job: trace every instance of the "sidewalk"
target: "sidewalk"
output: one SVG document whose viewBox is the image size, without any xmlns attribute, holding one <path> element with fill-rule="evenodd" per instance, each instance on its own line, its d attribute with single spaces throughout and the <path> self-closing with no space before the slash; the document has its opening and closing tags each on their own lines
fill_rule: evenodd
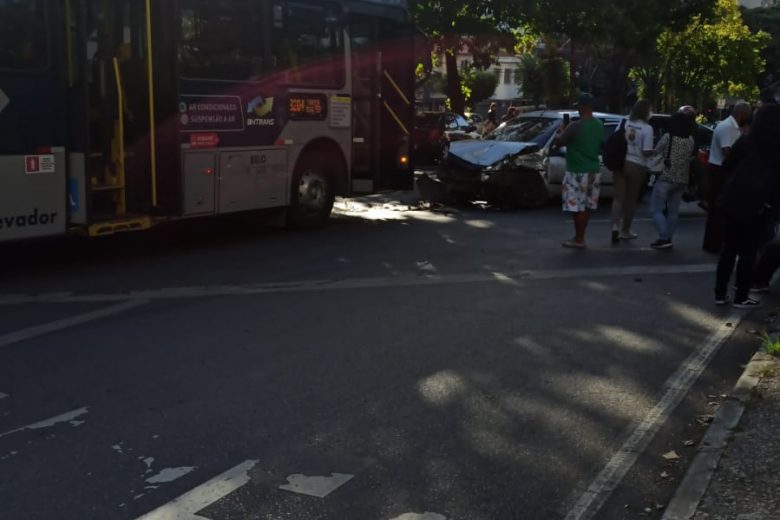
<svg viewBox="0 0 780 520">
<path fill-rule="evenodd" d="M 727 400 L 722 406 L 698 449 L 696 456 L 663 516 L 664 520 L 775 520 L 780 519 L 780 358 L 766 354 L 762 344 Z M 773 333 L 773 340 L 780 335 Z"/>
</svg>

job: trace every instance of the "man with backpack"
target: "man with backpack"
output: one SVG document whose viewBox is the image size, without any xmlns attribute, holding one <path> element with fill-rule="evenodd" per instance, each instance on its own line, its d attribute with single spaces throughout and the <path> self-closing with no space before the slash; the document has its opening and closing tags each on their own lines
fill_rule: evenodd
<svg viewBox="0 0 780 520">
<path fill-rule="evenodd" d="M 573 215 L 575 233 L 574 237 L 563 242 L 564 247 L 582 249 L 586 247 L 585 234 L 591 210 L 597 210 L 600 190 L 600 154 L 604 131 L 602 122 L 593 116 L 594 97 L 590 94 L 584 93 L 579 96 L 577 107 L 581 119 L 567 125 L 562 125 L 554 147 L 566 146 L 566 170 L 562 185 L 562 199 L 563 211 Z"/>
</svg>

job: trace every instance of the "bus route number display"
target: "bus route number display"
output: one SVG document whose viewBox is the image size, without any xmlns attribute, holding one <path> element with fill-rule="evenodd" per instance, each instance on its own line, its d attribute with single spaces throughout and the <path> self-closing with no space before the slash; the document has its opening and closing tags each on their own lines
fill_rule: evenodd
<svg viewBox="0 0 780 520">
<path fill-rule="evenodd" d="M 325 95 L 315 94 L 291 94 L 289 99 L 288 108 L 289 119 L 296 121 L 321 121 L 327 119 L 327 99 Z"/>
</svg>

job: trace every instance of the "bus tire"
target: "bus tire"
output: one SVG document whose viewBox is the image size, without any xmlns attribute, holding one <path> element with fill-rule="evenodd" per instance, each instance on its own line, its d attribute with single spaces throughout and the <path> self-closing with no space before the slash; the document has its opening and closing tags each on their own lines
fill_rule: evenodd
<svg viewBox="0 0 780 520">
<path fill-rule="evenodd" d="M 315 161 L 311 156 L 303 159 L 296 169 L 292 182 L 290 207 L 288 213 L 288 221 L 291 227 L 298 229 L 310 229 L 322 227 L 327 223 L 335 201 L 335 173 L 326 168 L 322 163 L 328 163 L 327 159 L 323 158 L 319 161 Z"/>
</svg>

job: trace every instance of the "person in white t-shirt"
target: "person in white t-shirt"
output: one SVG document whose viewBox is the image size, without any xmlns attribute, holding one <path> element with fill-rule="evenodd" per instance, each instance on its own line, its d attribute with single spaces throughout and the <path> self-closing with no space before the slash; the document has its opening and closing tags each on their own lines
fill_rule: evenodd
<svg viewBox="0 0 780 520">
<path fill-rule="evenodd" d="M 653 129 L 647 122 L 651 114 L 651 103 L 647 100 L 640 100 L 634 106 L 625 127 L 627 146 L 627 153 L 624 169 L 620 172 L 615 172 L 614 179 L 614 194 L 611 219 L 612 223 L 612 242 L 617 243 L 620 239 L 627 240 L 635 239 L 637 235 L 631 231 L 631 227 L 640 193 L 647 176 L 648 159 L 654 154 Z"/>
<path fill-rule="evenodd" d="M 710 150 L 707 173 L 706 194 L 708 212 L 703 243 L 703 250 L 716 254 L 720 253 L 722 246 L 722 234 L 723 220 L 722 215 L 716 204 L 721 194 L 726 175 L 722 167 L 734 144 L 742 135 L 743 130 L 749 122 L 752 116 L 752 108 L 747 102 L 739 102 L 734 107 L 731 115 L 719 123 L 714 131 Z"/>
</svg>

